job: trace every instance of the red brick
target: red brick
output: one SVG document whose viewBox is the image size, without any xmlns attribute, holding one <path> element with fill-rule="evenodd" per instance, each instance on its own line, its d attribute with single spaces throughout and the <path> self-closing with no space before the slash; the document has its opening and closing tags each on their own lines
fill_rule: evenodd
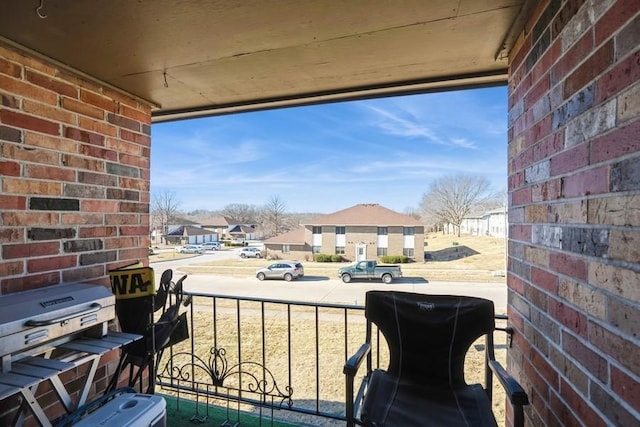
<svg viewBox="0 0 640 427">
<path fill-rule="evenodd" d="M 2 245 L 2 257 L 5 259 L 23 258 L 50 255 L 55 255 L 60 253 L 60 242 L 44 242 L 40 243 L 10 244 Z"/>
<path fill-rule="evenodd" d="M 562 43 L 560 39 L 554 39 L 549 48 L 535 65 L 530 72 L 533 81 L 537 81 L 544 76 L 548 78 L 551 86 L 553 86 L 553 82 L 549 78 L 549 71 L 562 55 Z"/>
<path fill-rule="evenodd" d="M 637 51 L 626 59 L 616 64 L 614 68 L 599 78 L 596 83 L 596 95 L 595 97 L 597 102 L 602 102 L 615 96 L 624 90 L 637 82 L 640 78 L 640 51 Z"/>
<path fill-rule="evenodd" d="M 117 136 L 118 132 L 118 128 L 104 121 L 100 120 L 96 120 L 92 118 L 88 117 L 80 116 L 78 120 L 78 124 L 80 128 L 108 137 L 113 137 Z M 105 138 L 105 145 L 107 147 L 109 138 Z"/>
<path fill-rule="evenodd" d="M 66 126 L 64 129 L 64 136 L 67 138 L 90 144 L 98 146 L 104 146 L 105 136 L 97 133 L 91 132 L 81 129 Z"/>
<path fill-rule="evenodd" d="M 82 268 L 82 267 L 62 271 L 62 281 L 67 282 L 82 282 L 95 283 L 93 281 L 97 280 L 96 278 L 104 277 L 107 273 L 106 269 L 104 264 L 98 264 L 87 267 Z M 136 261 L 132 261 L 130 264 L 134 263 Z"/>
<path fill-rule="evenodd" d="M 516 206 L 530 204 L 532 200 L 531 188 L 529 187 L 514 191 L 511 195 L 511 206 L 515 207 Z"/>
<path fill-rule="evenodd" d="M 594 322 L 589 322 L 588 329 L 588 333 L 589 341 L 600 350 L 636 375 L 640 375 L 640 359 L 637 352 L 638 348 L 637 345 L 621 336 L 615 334 L 611 331 Z"/>
<path fill-rule="evenodd" d="M 617 0 L 614 5 L 610 7 L 608 11 L 595 23 L 594 30 L 596 46 L 609 38 L 616 32 L 622 28 L 627 21 L 638 13 L 638 5 L 637 0 Z"/>
<path fill-rule="evenodd" d="M 564 150 L 564 133 L 562 130 L 554 133 L 542 139 L 536 143 L 533 147 L 533 162 L 538 162 Z"/>
<path fill-rule="evenodd" d="M 17 127 L 54 135 L 60 135 L 60 124 L 47 120 L 9 110 L 0 110 L 0 121 L 5 124 Z"/>
<path fill-rule="evenodd" d="M 90 224 L 95 225 L 103 225 L 103 215 L 99 213 L 74 213 L 68 212 L 61 214 L 61 224 L 66 225 L 86 225 Z"/>
<path fill-rule="evenodd" d="M 539 81 L 534 85 L 524 98 L 524 104 L 525 110 L 530 109 L 533 104 L 546 94 L 547 94 L 550 89 L 550 84 L 549 77 L 550 76 L 546 75 L 541 77 Z"/>
<path fill-rule="evenodd" d="M 561 175 L 583 168 L 589 164 L 589 160 L 590 148 L 588 143 L 583 143 L 570 149 L 558 154 L 551 158 L 551 165 L 550 172 L 551 176 Z"/>
<path fill-rule="evenodd" d="M 563 54 L 551 70 L 551 74 L 552 78 L 551 83 L 554 85 L 562 81 L 567 75 L 571 71 L 590 54 L 592 53 L 593 47 L 593 40 L 592 33 L 588 32 L 581 37 L 570 49 Z"/>
<path fill-rule="evenodd" d="M 79 154 L 95 158 L 100 159 L 111 161 L 117 161 L 117 154 L 115 151 L 96 146 L 84 144 L 81 144 L 78 150 Z"/>
<path fill-rule="evenodd" d="M 579 395 L 575 391 L 566 381 L 561 378 L 560 394 L 566 403 L 567 407 L 571 408 L 578 416 L 581 422 L 578 424 L 586 425 L 590 427 L 604 427 L 607 425 L 587 403 L 588 399 L 584 396 Z"/>
<path fill-rule="evenodd" d="M 12 161 L 0 160 L 0 175 L 7 176 L 20 176 L 20 164 L 16 162 Z"/>
<path fill-rule="evenodd" d="M 77 98 L 78 94 L 76 87 L 65 82 L 30 70 L 26 70 L 25 75 L 26 80 L 36 85 L 52 91 L 58 94 L 74 98 Z"/>
<path fill-rule="evenodd" d="M 0 56 L 0 74 L 4 74 L 11 77 L 18 78 L 21 76 L 22 71 L 22 67 L 18 64 L 14 62 L 9 61 L 5 59 Z"/>
<path fill-rule="evenodd" d="M 22 260 L 17 261 L 0 261 L 0 277 L 16 276 L 25 273 L 23 268 L 24 264 Z"/>
<path fill-rule="evenodd" d="M 580 197 L 590 195 L 607 193 L 609 190 L 609 166 L 603 166 L 590 169 L 586 171 L 562 178 L 562 197 Z"/>
<path fill-rule="evenodd" d="M 117 235 L 117 227 L 111 227 L 101 226 L 99 227 L 82 227 L 79 229 L 78 236 L 80 238 L 111 237 Z M 110 248 L 105 245 L 105 249 L 112 249 Z"/>
<path fill-rule="evenodd" d="M 623 400 L 637 411 L 640 412 L 640 383 L 613 365 L 611 368 L 611 390 L 621 397 Z"/>
<path fill-rule="evenodd" d="M 564 80 L 564 98 L 567 99 L 591 82 L 612 64 L 614 55 L 614 50 L 613 41 L 609 41 L 602 46 L 594 53 Z"/>
<path fill-rule="evenodd" d="M 586 315 L 573 309 L 563 302 L 550 297 L 548 310 L 550 315 L 554 318 L 566 328 L 585 339 L 587 335 L 587 322 Z M 563 334 L 563 340 L 565 339 Z"/>
<path fill-rule="evenodd" d="M 559 273 L 574 278 L 574 279 L 586 281 L 588 273 L 587 264 L 584 260 L 564 253 L 554 253 L 550 258 L 550 267 Z"/>
<path fill-rule="evenodd" d="M 553 425 L 578 426 L 582 424 L 580 422 L 571 411 L 567 403 L 559 396 L 555 390 L 550 393 L 550 402 L 549 400 L 550 409 L 553 414 L 557 419 L 556 423 Z"/>
<path fill-rule="evenodd" d="M 132 132 L 126 129 L 120 129 L 120 137 L 125 140 L 137 143 L 142 145 L 149 146 L 151 141 L 150 136 L 138 133 Z"/>
<path fill-rule="evenodd" d="M 101 159 L 90 158 L 66 154 L 62 154 L 62 164 L 68 167 L 95 172 L 104 172 L 105 166 L 104 161 Z"/>
<path fill-rule="evenodd" d="M 591 151 L 590 155 L 592 164 L 618 158 L 622 156 L 640 151 L 640 138 L 636 137 L 640 134 L 640 120 L 637 120 L 624 127 L 619 127 L 608 133 L 595 139 L 591 143 Z"/>
<path fill-rule="evenodd" d="M 22 97 L 35 100 L 52 105 L 57 105 L 58 99 L 58 95 L 55 93 L 44 89 L 4 75 L 0 74 L 0 87 L 4 92 L 9 93 L 16 97 Z"/>
<path fill-rule="evenodd" d="M 68 255 L 66 256 L 40 258 L 30 258 L 27 262 L 27 271 L 31 273 L 58 270 L 66 269 L 74 267 L 77 265 L 77 255 Z"/>
<path fill-rule="evenodd" d="M 60 196 L 62 193 L 62 184 L 54 181 L 46 181 L 48 182 L 33 180 L 27 180 L 16 178 L 14 179 L 4 179 L 3 188 L 4 192 L 6 193 L 30 195 L 39 195 Z"/>
<path fill-rule="evenodd" d="M 3 210 L 26 210 L 26 197 L 18 195 L 10 195 L 0 194 L 0 204 Z M 0 174 L 2 168 L 0 166 Z"/>
<path fill-rule="evenodd" d="M 531 188 L 531 198 L 532 202 L 537 202 L 553 200 L 560 198 L 561 184 L 561 179 L 555 179 L 540 183 L 534 184 Z"/>
<path fill-rule="evenodd" d="M 91 117 L 99 119 L 104 119 L 105 114 L 104 110 L 98 108 L 78 100 L 70 98 L 63 97 L 61 104 L 62 108 L 72 112 Z"/>
<path fill-rule="evenodd" d="M 108 97 L 83 89 L 81 89 L 80 96 L 80 100 L 85 103 L 96 107 L 103 110 L 113 113 L 115 113 L 116 109 L 116 102 L 112 99 Z"/>
<path fill-rule="evenodd" d="M 56 106 L 35 102 L 28 100 L 23 100 L 23 111 L 28 114 L 39 117 L 65 123 L 75 123 L 75 115 L 67 111 L 61 109 Z"/>
<path fill-rule="evenodd" d="M 558 286 L 558 279 L 556 275 L 549 272 L 536 267 L 531 267 L 531 282 L 540 288 L 552 293 L 553 295 L 557 294 Z"/>
<path fill-rule="evenodd" d="M 81 208 L 82 212 L 105 212 L 103 213 L 112 212 L 119 212 L 119 201 L 109 201 L 87 200 L 81 200 Z"/>
<path fill-rule="evenodd" d="M 120 179 L 120 187 L 127 189 L 131 189 L 141 191 L 149 191 L 150 183 L 148 180 L 122 177 Z"/>
<path fill-rule="evenodd" d="M 54 136 L 36 133 L 30 131 L 25 133 L 25 144 L 43 148 L 51 149 L 57 152 L 76 152 L 77 142 L 68 140 L 59 136 Z M 57 163 L 53 158 L 52 165 Z M 37 151 L 43 151 L 42 149 Z"/>
<path fill-rule="evenodd" d="M 121 154 L 130 154 L 130 155 L 142 157 L 141 153 L 143 148 L 140 144 L 133 142 L 121 139 L 113 138 L 108 138 L 106 142 L 106 147 L 115 151 Z"/>
<path fill-rule="evenodd" d="M 53 272 L 48 272 L 40 274 L 34 274 L 27 276 L 23 276 L 14 278 L 2 279 L 0 283 L 1 290 L 3 295 L 35 289 L 58 284 L 61 282 L 60 272 L 55 271 Z"/>
<path fill-rule="evenodd" d="M 548 115 L 538 122 L 534 124 L 531 128 L 526 131 L 525 135 L 526 145 L 532 145 L 536 142 L 542 139 L 551 134 L 552 128 L 552 116 Z"/>
<path fill-rule="evenodd" d="M 39 165 L 25 165 L 25 177 L 42 179 L 47 180 L 54 180 L 76 182 L 76 175 L 75 171 L 70 169 Z"/>
<path fill-rule="evenodd" d="M 147 112 L 132 108 L 124 104 L 120 104 L 119 109 L 120 114 L 124 116 L 135 120 L 142 123 L 149 124 L 151 123 L 151 117 L 149 112 Z"/>
<path fill-rule="evenodd" d="M 59 215 L 55 213 L 45 212 L 29 212 L 21 211 L 23 212 L 0 211 L 0 218 L 4 226 L 22 226 L 22 227 L 30 225 L 40 226 L 51 225 L 57 225 L 59 221 Z"/>
<path fill-rule="evenodd" d="M 143 236 L 148 234 L 149 232 L 148 227 L 142 226 L 121 226 L 120 229 L 120 235 L 125 236 L 136 235 Z M 148 251 L 147 254 L 148 256 Z"/>
<path fill-rule="evenodd" d="M 509 235 L 513 240 L 530 241 L 531 239 L 531 225 L 525 225 L 511 224 L 509 230 Z"/>
</svg>

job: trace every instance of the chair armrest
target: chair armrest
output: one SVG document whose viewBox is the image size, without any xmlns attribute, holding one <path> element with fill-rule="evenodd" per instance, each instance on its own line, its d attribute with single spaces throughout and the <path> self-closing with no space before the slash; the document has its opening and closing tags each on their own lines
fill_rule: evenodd
<svg viewBox="0 0 640 427">
<path fill-rule="evenodd" d="M 370 343 L 363 343 L 356 353 L 349 358 L 346 362 L 343 369 L 343 373 L 350 377 L 355 376 L 366 355 L 370 352 L 371 348 Z"/>
<path fill-rule="evenodd" d="M 529 405 L 528 397 L 522 386 L 508 373 L 498 361 L 494 360 L 489 360 L 489 366 L 491 370 L 497 377 L 505 391 L 512 405 L 517 406 Z"/>
</svg>

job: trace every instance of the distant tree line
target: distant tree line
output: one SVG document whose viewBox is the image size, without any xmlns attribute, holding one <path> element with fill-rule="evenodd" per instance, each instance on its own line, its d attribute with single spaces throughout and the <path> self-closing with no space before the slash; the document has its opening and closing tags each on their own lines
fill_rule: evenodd
<svg viewBox="0 0 640 427">
<path fill-rule="evenodd" d="M 431 182 L 422 197 L 419 208 L 408 207 L 403 212 L 421 221 L 428 229 L 441 230 L 447 224 L 453 225 L 458 235 L 460 235 L 460 227 L 464 218 L 472 214 L 504 206 L 506 202 L 506 196 L 495 191 L 486 177 L 480 175 L 458 174 L 444 176 Z M 261 206 L 238 203 L 232 203 L 217 211 L 198 210 L 186 213 L 179 210 L 180 203 L 173 192 L 167 191 L 154 197 L 151 206 L 151 226 L 161 229 L 164 236 L 172 218 L 180 217 L 196 221 L 212 216 L 224 216 L 235 224 L 247 224 L 256 225 L 265 238 L 279 235 L 290 231 L 311 218 L 321 214 L 307 213 L 288 213 L 286 203 L 279 195 L 273 195 Z"/>
</svg>

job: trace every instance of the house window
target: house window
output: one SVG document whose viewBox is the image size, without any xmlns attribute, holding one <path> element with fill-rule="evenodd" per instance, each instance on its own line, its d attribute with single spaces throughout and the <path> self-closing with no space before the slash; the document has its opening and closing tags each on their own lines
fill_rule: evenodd
<svg viewBox="0 0 640 427">
<path fill-rule="evenodd" d="M 290 245 L 286 244 L 285 243 L 282 247 L 282 252 L 285 253 L 289 253 L 290 251 Z"/>
<path fill-rule="evenodd" d="M 414 255 L 414 249 L 412 248 L 404 248 L 403 251 L 403 255 L 410 257 L 413 257 Z"/>
<path fill-rule="evenodd" d="M 314 246 L 313 245 L 312 250 L 314 254 L 318 254 L 321 253 L 321 246 Z"/>
<path fill-rule="evenodd" d="M 408 236 L 412 236 L 415 234 L 415 230 L 414 227 L 404 227 L 403 231 L 403 235 Z"/>
<path fill-rule="evenodd" d="M 337 226 L 336 229 L 336 235 L 342 235 L 346 234 L 345 231 L 345 227 L 343 226 Z"/>
<path fill-rule="evenodd" d="M 377 235 L 388 235 L 388 228 L 386 227 L 378 227 L 377 230 Z"/>
<path fill-rule="evenodd" d="M 378 247 L 377 250 L 377 256 L 384 256 L 388 255 L 388 248 L 384 247 Z"/>
<path fill-rule="evenodd" d="M 337 246 L 335 249 L 335 254 L 341 254 L 341 255 L 345 254 L 345 247 L 343 246 Z"/>
<path fill-rule="evenodd" d="M 322 227 L 320 226 L 313 226 L 312 231 L 313 234 L 322 234 Z"/>
</svg>

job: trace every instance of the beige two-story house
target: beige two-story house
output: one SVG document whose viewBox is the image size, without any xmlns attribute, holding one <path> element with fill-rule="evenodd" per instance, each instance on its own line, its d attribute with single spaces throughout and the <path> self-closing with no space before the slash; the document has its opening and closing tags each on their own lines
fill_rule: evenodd
<svg viewBox="0 0 640 427">
<path fill-rule="evenodd" d="M 304 260 L 311 260 L 315 254 L 338 254 L 347 260 L 377 259 L 386 255 L 405 255 L 413 259 L 422 260 L 424 251 L 424 226 L 416 219 L 376 204 L 359 204 L 349 208 L 317 217 L 289 233 L 274 237 L 265 241 L 266 256 Z"/>
</svg>

